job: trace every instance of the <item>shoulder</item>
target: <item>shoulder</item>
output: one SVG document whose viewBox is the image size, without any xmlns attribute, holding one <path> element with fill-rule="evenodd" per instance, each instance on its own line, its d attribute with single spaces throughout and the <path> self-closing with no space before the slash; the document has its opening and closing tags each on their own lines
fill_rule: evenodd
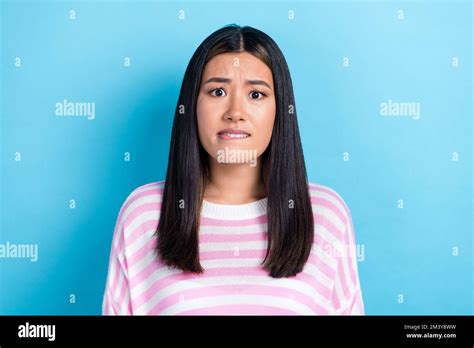
<svg viewBox="0 0 474 348">
<path fill-rule="evenodd" d="M 133 189 L 124 200 L 121 207 L 119 215 L 123 223 L 128 224 L 136 217 L 141 215 L 146 212 L 160 210 L 165 180 L 148 183 L 140 186 Z"/>
<path fill-rule="evenodd" d="M 351 229 L 352 223 L 352 217 L 348 206 L 342 196 L 334 189 L 328 186 L 310 182 L 308 185 L 314 215 L 316 223 L 319 222 L 323 223 L 325 228 L 328 229 L 338 230 L 341 236 L 349 229 Z"/>
<path fill-rule="evenodd" d="M 142 185 L 137 187 L 130 192 L 125 201 L 126 202 L 134 201 L 140 198 L 149 196 L 151 195 L 162 194 L 164 188 L 164 184 L 165 182 L 163 179 L 162 181 L 158 181 L 145 184 Z"/>
</svg>

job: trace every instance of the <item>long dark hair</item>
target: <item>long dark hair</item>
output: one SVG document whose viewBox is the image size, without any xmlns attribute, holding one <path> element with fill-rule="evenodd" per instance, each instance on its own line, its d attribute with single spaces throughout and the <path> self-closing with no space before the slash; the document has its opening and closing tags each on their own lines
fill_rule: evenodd
<svg viewBox="0 0 474 348">
<path fill-rule="evenodd" d="M 216 55 L 229 52 L 248 52 L 263 61 L 272 71 L 276 101 L 276 113 L 271 141 L 261 157 L 262 178 L 267 198 L 268 239 L 266 256 L 262 262 L 264 269 L 268 271 L 270 276 L 276 278 L 293 276 L 301 272 L 310 254 L 314 238 L 314 223 L 308 187 L 307 177 L 297 120 L 293 90 L 290 73 L 285 59 L 280 49 L 271 37 L 259 30 L 248 26 L 242 27 L 232 24 L 215 31 L 201 43 L 193 55 L 187 67 L 183 80 L 174 118 L 166 178 L 163 195 L 159 223 L 155 235 L 158 239 L 156 253 L 166 265 L 188 272 L 200 273 L 204 271 L 199 260 L 198 231 L 203 194 L 209 177 L 209 168 L 208 155 L 199 140 L 196 113 L 196 104 L 200 88 L 202 73 L 207 62 Z"/>
</svg>

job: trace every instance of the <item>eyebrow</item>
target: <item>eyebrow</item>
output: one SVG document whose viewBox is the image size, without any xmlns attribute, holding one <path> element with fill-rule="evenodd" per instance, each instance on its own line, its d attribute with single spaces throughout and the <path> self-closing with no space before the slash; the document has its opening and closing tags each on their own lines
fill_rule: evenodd
<svg viewBox="0 0 474 348">
<path fill-rule="evenodd" d="M 226 83 L 231 83 L 233 79 L 221 77 L 213 77 L 204 82 L 204 84 L 206 84 L 211 82 Z M 258 85 L 263 85 L 267 87 L 271 90 L 272 89 L 268 83 L 262 80 L 246 80 L 245 84 Z"/>
</svg>

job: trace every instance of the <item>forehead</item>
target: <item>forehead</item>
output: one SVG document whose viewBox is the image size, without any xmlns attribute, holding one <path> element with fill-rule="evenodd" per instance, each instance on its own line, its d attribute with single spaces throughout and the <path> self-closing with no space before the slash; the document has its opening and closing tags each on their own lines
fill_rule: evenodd
<svg viewBox="0 0 474 348">
<path fill-rule="evenodd" d="M 236 74 L 247 76 L 254 78 L 258 77 L 267 79 L 272 81 L 272 73 L 270 69 L 266 64 L 256 57 L 246 52 L 241 52 L 235 53 L 232 52 L 228 53 L 222 53 L 214 57 L 207 63 L 203 72 L 203 78 L 219 76 L 220 77 L 230 76 Z"/>
</svg>

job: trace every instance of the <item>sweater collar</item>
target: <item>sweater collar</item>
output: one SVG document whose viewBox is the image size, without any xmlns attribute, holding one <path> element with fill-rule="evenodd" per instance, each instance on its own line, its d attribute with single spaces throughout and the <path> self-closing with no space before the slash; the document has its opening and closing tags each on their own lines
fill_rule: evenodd
<svg viewBox="0 0 474 348">
<path fill-rule="evenodd" d="M 202 203 L 201 216 L 209 218 L 228 220 L 237 220 L 249 218 L 254 218 L 266 214 L 267 210 L 267 197 L 253 202 L 244 204 L 234 205 L 219 204 L 210 202 L 204 199 Z"/>
</svg>

